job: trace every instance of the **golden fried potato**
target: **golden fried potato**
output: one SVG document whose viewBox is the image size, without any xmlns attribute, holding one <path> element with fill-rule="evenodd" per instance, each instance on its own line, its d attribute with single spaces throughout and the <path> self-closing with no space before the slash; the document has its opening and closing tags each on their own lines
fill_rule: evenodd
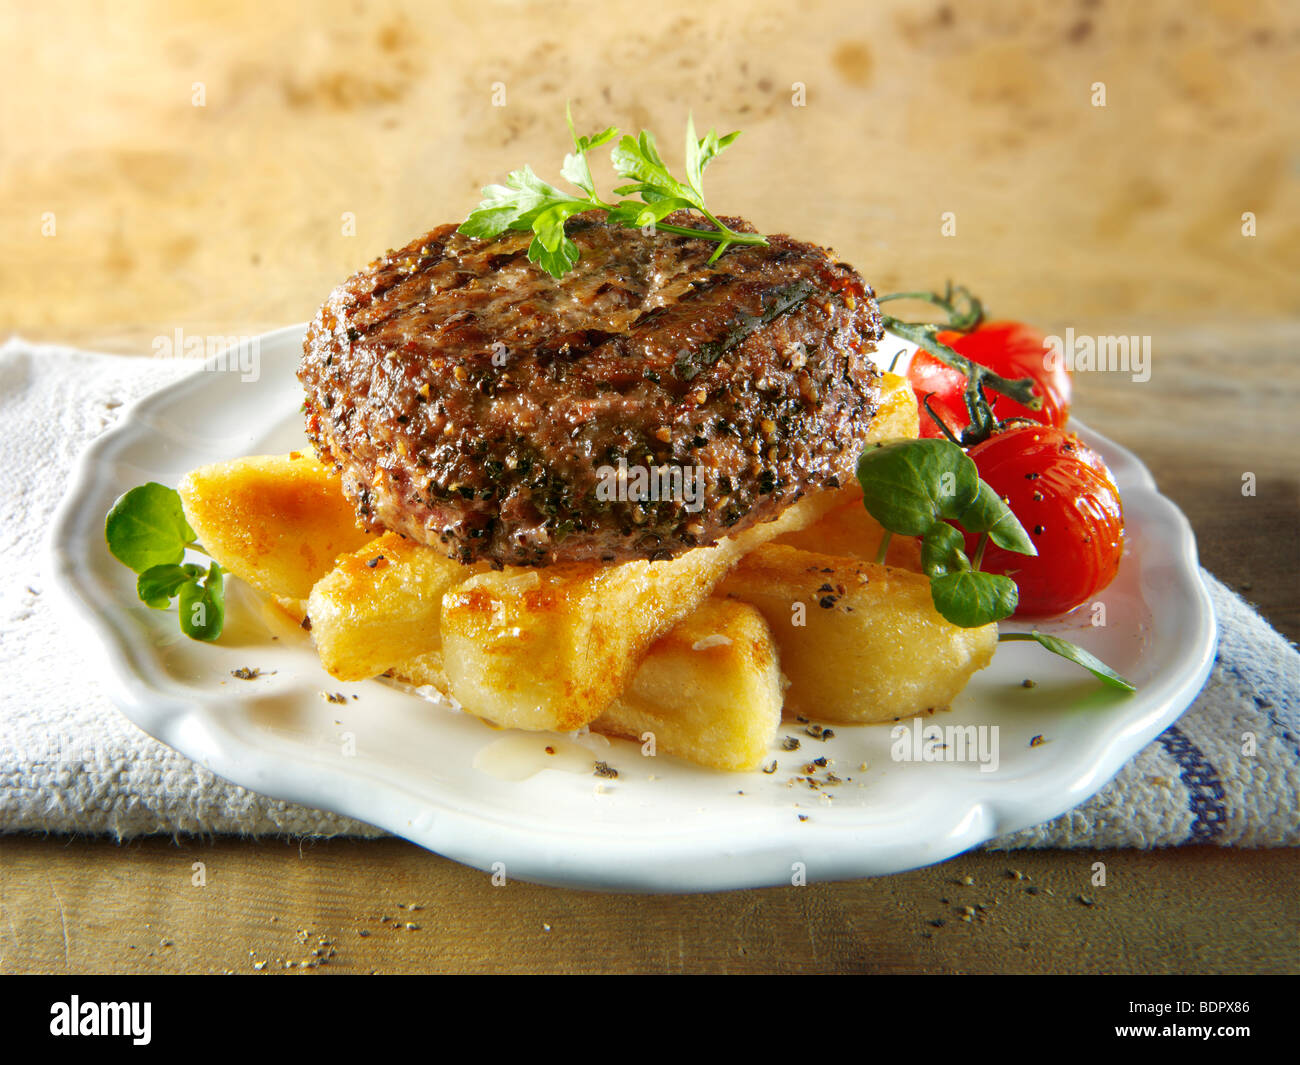
<svg viewBox="0 0 1300 1065">
<path fill-rule="evenodd" d="M 919 410 L 914 391 L 907 379 L 899 375 L 887 372 L 882 374 L 880 389 L 880 404 L 868 430 L 867 444 L 904 439 L 916 439 L 919 434 Z"/>
<path fill-rule="evenodd" d="M 406 659 L 394 665 L 389 671 L 389 675 L 416 687 L 431 686 L 444 696 L 450 697 L 450 685 L 447 678 L 441 649 Z"/>
<path fill-rule="evenodd" d="M 869 561 L 874 561 L 884 530 L 863 507 L 860 485 L 854 480 L 839 491 L 844 502 L 810 527 L 780 536 L 774 542 L 825 554 Z M 918 409 L 913 390 L 905 378 L 886 372 L 882 377 L 880 407 L 870 427 L 867 443 L 916 438 L 919 432 Z M 920 572 L 920 546 L 916 538 L 895 536 L 891 541 L 885 561 L 888 565 Z"/>
<path fill-rule="evenodd" d="M 514 567 L 479 574 L 444 595 L 442 618 L 444 665 L 454 696 L 467 711 L 503 727 L 565 731 L 581 728 L 599 715 L 625 687 L 651 645 L 704 601 L 727 570 L 750 550 L 784 532 L 813 523 L 840 498 L 836 493 L 820 493 L 805 497 L 773 521 L 752 527 L 711 547 L 698 548 L 674 559 L 656 562 L 633 561 L 615 565 L 570 564 L 534 569 Z"/>
<path fill-rule="evenodd" d="M 387 532 L 355 552 L 341 557 L 334 568 L 314 585 L 307 601 L 307 613 L 321 663 L 335 679 L 352 681 L 370 678 L 428 655 L 439 655 L 441 647 L 440 629 L 444 592 L 489 568 L 487 563 L 463 565 L 432 548 Z"/>
<path fill-rule="evenodd" d="M 590 725 L 593 731 L 643 742 L 644 734 L 652 732 L 655 752 L 671 754 L 708 767 L 727 770 L 755 769 L 771 748 L 781 719 L 782 696 L 776 650 L 767 624 L 758 610 L 737 601 L 712 597 L 652 645 L 624 692 Z"/>
<path fill-rule="evenodd" d="M 997 625 L 966 630 L 950 624 L 934 609 L 926 576 L 897 569 L 771 544 L 748 555 L 722 583 L 718 591 L 757 607 L 767 620 L 780 653 L 781 669 L 791 683 L 785 692 L 785 713 L 827 722 L 862 723 L 889 721 L 948 706 L 974 673 L 990 663 L 996 646 Z"/>
<path fill-rule="evenodd" d="M 773 542 L 809 551 L 850 559 L 874 561 L 885 531 L 866 510 L 859 495 L 857 499 L 833 510 L 819 521 L 805 529 L 783 535 Z M 922 572 L 920 542 L 916 537 L 894 536 L 890 541 L 885 560 L 886 565 L 915 572 Z"/>
<path fill-rule="evenodd" d="M 643 742 L 645 732 L 654 733 L 655 754 L 670 754 L 714 769 L 743 770 L 755 768 L 771 748 L 781 717 L 780 677 L 775 647 L 766 622 L 754 608 L 734 600 L 711 598 L 651 646 L 623 694 L 589 725 L 593 731 Z M 432 652 L 392 669 L 396 677 L 417 686 L 430 685 L 446 693 L 447 683 L 441 652 Z"/>
<path fill-rule="evenodd" d="M 374 536 L 357 528 L 354 512 L 332 471 L 311 456 L 295 452 L 288 455 L 248 457 L 201 467 L 184 476 L 178 488 L 186 517 L 204 548 L 227 570 L 269 595 L 303 600 L 340 554 L 356 550 Z"/>
</svg>

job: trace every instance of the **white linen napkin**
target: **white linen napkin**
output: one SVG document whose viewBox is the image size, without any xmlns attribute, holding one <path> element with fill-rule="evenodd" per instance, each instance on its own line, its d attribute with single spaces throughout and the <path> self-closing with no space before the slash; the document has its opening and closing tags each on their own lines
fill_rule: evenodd
<svg viewBox="0 0 1300 1065">
<path fill-rule="evenodd" d="M 149 834 L 334 835 L 377 836 L 381 830 L 336 815 L 264 797 L 228 783 L 144 734 L 113 708 L 92 677 L 79 670 L 75 639 L 52 606 L 43 572 L 42 542 L 74 460 L 87 443 L 114 422 L 122 405 L 196 369 L 198 362 L 101 355 L 10 339 L 0 350 L 0 466 L 7 472 L 0 490 L 4 520 L 0 551 L 0 832 L 34 831 L 110 835 L 120 839 Z M 995 840 L 989 847 L 1152 847 L 1191 842 L 1260 846 L 1300 844 L 1300 654 L 1241 599 L 1206 573 L 1220 627 L 1219 657 L 1207 686 L 1184 716 L 1129 762 L 1098 796 L 1053 821 Z M 1256 736 L 1256 755 L 1242 755 L 1242 735 Z"/>
</svg>

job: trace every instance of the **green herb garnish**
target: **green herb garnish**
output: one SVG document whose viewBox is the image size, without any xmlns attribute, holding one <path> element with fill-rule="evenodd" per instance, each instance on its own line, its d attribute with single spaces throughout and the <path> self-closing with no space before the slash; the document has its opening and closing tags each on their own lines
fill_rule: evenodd
<svg viewBox="0 0 1300 1065">
<path fill-rule="evenodd" d="M 887 532 L 877 559 L 883 560 L 892 533 L 921 537 L 923 568 L 931 580 L 931 593 L 936 609 L 949 621 L 962 627 L 978 627 L 1011 615 L 1019 599 L 1014 582 L 1008 577 L 978 571 L 978 560 L 988 539 L 1008 550 L 1034 556 L 1036 549 L 1011 510 L 979 476 L 975 463 L 957 446 L 941 438 L 884 443 L 861 454 L 856 472 L 863 489 L 865 507 Z M 981 536 L 974 565 L 965 555 L 959 526 Z"/>
<path fill-rule="evenodd" d="M 943 293 L 921 291 L 886 294 L 876 298 L 879 305 L 898 300 L 922 301 L 941 309 L 948 319 L 943 322 L 908 322 L 882 313 L 882 323 L 888 331 L 915 344 L 945 365 L 963 375 L 966 380 L 964 398 L 971 422 L 958 439 L 954 439 L 944 422 L 930 411 L 927 400 L 926 409 L 945 436 L 963 447 L 969 447 L 984 440 L 1016 420 L 1000 421 L 994 416 L 985 390 L 1002 394 L 1030 409 L 1042 409 L 1042 400 L 1031 378 L 1008 379 L 967 358 L 936 338 L 941 330 L 968 333 L 978 328 L 984 319 L 985 313 L 982 302 L 963 286 L 954 286 L 948 282 Z"/>
<path fill-rule="evenodd" d="M 179 597 L 179 623 L 182 633 L 196 640 L 213 641 L 220 636 L 224 623 L 224 581 L 222 568 L 214 561 L 206 567 L 184 561 L 188 549 L 205 554 L 185 517 L 178 492 L 153 481 L 125 492 L 115 503 L 105 521 L 105 537 L 110 554 L 137 574 L 137 596 L 153 609 L 167 609 L 173 599 Z"/>
<path fill-rule="evenodd" d="M 856 468 L 866 510 L 886 531 L 875 560 L 883 564 L 892 534 L 920 537 L 922 568 L 931 581 L 931 597 L 937 611 L 952 624 L 969 629 L 1011 617 L 1018 603 L 1018 589 L 1011 577 L 979 571 L 979 567 L 988 541 L 1016 554 L 1037 555 L 1032 541 L 1008 505 L 979 476 L 976 465 L 957 444 L 941 438 L 883 443 L 862 453 Z M 1133 692 L 1135 687 L 1089 652 L 1065 639 L 1036 632 L 1000 634 L 999 641 L 1033 640 L 1050 651 L 1082 666 L 1112 686 Z M 960 529 L 979 536 L 973 560 L 965 554 L 965 538 Z"/>
<path fill-rule="evenodd" d="M 1003 633 L 999 635 L 999 642 L 1027 641 L 1035 641 L 1049 651 L 1073 662 L 1088 670 L 1109 686 L 1128 692 L 1136 691 L 1136 686 L 1112 669 L 1089 651 L 1065 639 L 1035 630 L 1027 633 Z"/>
<path fill-rule="evenodd" d="M 196 540 L 196 534 L 186 520 L 179 496 L 174 490 L 155 482 L 150 482 L 132 489 L 117 500 L 106 519 L 105 532 L 109 548 L 114 557 L 137 573 L 142 573 L 153 566 L 180 563 L 184 557 L 186 546 Z"/>
<path fill-rule="evenodd" d="M 492 185 L 483 189 L 483 200 L 458 229 L 461 234 L 492 240 L 507 230 L 534 232 L 527 257 L 557 279 L 573 269 L 580 256 L 578 247 L 565 235 L 564 224 L 571 215 L 594 210 L 605 212 L 610 223 L 633 228 L 652 226 L 665 232 L 718 242 L 718 246 L 708 262 L 714 262 L 732 245 L 767 245 L 765 236 L 737 232 L 724 225 L 705 205 L 702 181 L 705 168 L 739 136 L 739 130 L 720 137 L 713 129 L 697 140 L 692 118 L 688 118 L 685 150 L 686 182 L 673 177 L 659 153 L 654 135 L 644 129 L 637 138 L 625 134 L 610 151 L 615 173 L 633 183 L 614 189 L 614 196 L 640 196 L 612 203 L 604 200 L 596 191 L 587 156 L 589 152 L 618 138 L 619 130 L 612 126 L 590 136 L 577 135 L 569 109 L 565 111 L 575 151 L 566 155 L 560 174 L 582 194 L 570 194 L 540 179 L 528 165 L 509 174 L 504 185 Z M 662 222 L 668 214 L 682 209 L 698 212 L 715 228 L 699 229 Z"/>
</svg>

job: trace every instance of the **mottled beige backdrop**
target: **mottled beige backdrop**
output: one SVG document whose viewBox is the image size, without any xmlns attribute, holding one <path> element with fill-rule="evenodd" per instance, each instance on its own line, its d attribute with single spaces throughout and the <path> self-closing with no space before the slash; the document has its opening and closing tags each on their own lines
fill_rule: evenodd
<svg viewBox="0 0 1300 1065">
<path fill-rule="evenodd" d="M 1293 316 L 1300 307 L 1300 11 L 1295 4 L 1155 2 L 987 3 L 585 3 L 484 0 L 450 3 L 8 3 L 0 17 L 0 210 L 0 330 L 140 351 L 161 331 L 246 333 L 306 318 L 332 285 L 381 251 L 473 208 L 479 187 L 525 161 L 554 178 L 567 143 L 562 108 L 570 98 L 582 126 L 652 127 L 677 166 L 684 117 L 745 134 L 709 174 L 710 202 L 770 230 L 830 244 L 880 289 L 937 285 L 950 275 L 978 289 L 997 311 L 1056 327 L 1151 317 Z M 1257 236 L 1242 235 L 1242 213 L 1255 213 Z M 940 234 L 945 211 L 954 214 L 956 235 Z M 1104 83 L 1105 107 L 1094 106 L 1095 83 Z"/>
<path fill-rule="evenodd" d="M 1300 639 L 1300 285 L 1300 0 L 1248 3 L 1179 0 L 834 2 L 466 0 L 451 3 L 0 0 L 0 331 L 148 355 L 154 337 L 246 335 L 307 318 L 332 286 L 379 253 L 473 209 L 480 187 L 526 161 L 558 181 L 567 97 L 583 126 L 653 127 L 677 167 L 685 116 L 745 135 L 707 174 L 710 203 L 760 227 L 831 244 L 881 290 L 965 281 L 997 311 L 1058 331 L 1150 335 L 1155 374 L 1142 384 L 1119 372 L 1077 374 L 1074 409 L 1092 427 L 1135 450 L 1192 523 L 1205 566 L 1252 600 L 1292 640 Z M 0 972 L 248 971 L 305 952 L 294 930 L 339 942 L 327 971 L 1250 973 L 1298 970 L 1300 852 L 1181 847 L 1158 851 L 974 853 L 898 877 L 796 889 L 653 898 L 532 887 L 489 888 L 479 873 L 394 841 L 109 841 L 11 838 L 0 842 Z M 376 927 L 378 906 L 428 906 L 404 931 Z M 205 891 L 189 886 L 195 858 L 212 870 Z M 1094 889 L 1095 861 L 1111 869 L 1111 887 Z M 1257 236 L 1242 235 L 1244 212 L 1255 214 Z M 955 215 L 956 235 L 940 235 L 945 212 Z M 11 581 L 49 586 L 25 569 Z"/>
</svg>

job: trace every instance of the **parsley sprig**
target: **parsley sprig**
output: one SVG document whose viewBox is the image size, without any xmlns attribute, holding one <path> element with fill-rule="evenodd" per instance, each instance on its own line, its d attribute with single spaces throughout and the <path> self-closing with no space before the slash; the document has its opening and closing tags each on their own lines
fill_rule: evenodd
<svg viewBox="0 0 1300 1065">
<path fill-rule="evenodd" d="M 175 597 L 179 599 L 179 626 L 191 638 L 208 642 L 218 639 L 223 628 L 225 614 L 223 569 L 213 560 L 206 566 L 184 562 L 189 549 L 206 555 L 184 515 L 179 495 L 175 490 L 153 481 L 129 490 L 117 500 L 105 519 L 105 540 L 112 555 L 137 574 L 137 596 L 153 609 L 167 609 Z"/>
<path fill-rule="evenodd" d="M 719 245 L 708 261 L 713 264 L 731 245 L 767 245 L 767 239 L 759 234 L 738 232 L 723 224 L 706 206 L 703 189 L 703 174 L 708 165 L 740 135 L 738 130 L 720 137 L 714 129 L 698 139 L 692 118 L 688 118 L 685 142 L 686 181 L 674 177 L 659 153 L 654 135 L 643 129 L 638 137 L 623 134 L 609 154 L 616 173 L 631 183 L 615 188 L 614 197 L 640 197 L 608 202 L 597 193 L 587 154 L 618 139 L 620 131 L 613 126 L 586 137 L 577 134 L 569 107 L 565 109 L 574 151 L 566 154 L 560 174 L 582 194 L 568 193 L 546 182 L 527 165 L 508 174 L 504 185 L 485 186 L 481 203 L 458 228 L 462 234 L 492 240 L 509 230 L 533 233 L 527 257 L 557 279 L 573 269 L 581 253 L 565 232 L 565 222 L 573 215 L 589 211 L 604 211 L 610 223 L 633 228 L 652 226 L 659 231 L 713 241 Z M 664 217 L 678 210 L 691 210 L 703 216 L 713 228 L 700 229 L 663 222 Z"/>
<path fill-rule="evenodd" d="M 857 470 L 866 509 L 886 531 L 875 561 L 883 563 L 892 534 L 920 537 L 922 568 L 931 581 L 931 597 L 937 611 L 952 624 L 970 629 L 1009 618 L 1018 605 L 1018 589 L 1011 577 L 979 571 L 984 552 L 989 541 L 1006 550 L 1027 555 L 1038 554 L 1026 531 L 1005 501 L 980 477 L 976 465 L 958 445 L 943 439 L 920 439 L 878 444 L 860 455 Z M 1089 670 L 1106 684 L 1131 692 L 1135 687 L 1091 653 L 1065 639 L 1036 631 L 999 635 L 999 641 L 1033 640 L 1048 650 Z M 973 560 L 966 555 L 963 530 L 978 536 Z"/>
</svg>

